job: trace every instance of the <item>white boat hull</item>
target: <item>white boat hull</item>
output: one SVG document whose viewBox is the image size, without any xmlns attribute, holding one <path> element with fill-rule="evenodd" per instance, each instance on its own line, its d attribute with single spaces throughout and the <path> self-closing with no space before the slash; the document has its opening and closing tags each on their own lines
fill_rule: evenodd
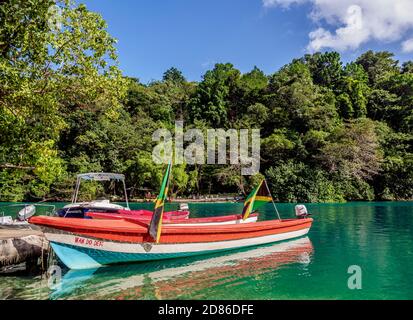
<svg viewBox="0 0 413 320">
<path fill-rule="evenodd" d="M 186 243 L 159 244 L 151 243 L 129 243 L 103 240 L 67 233 L 53 233 L 45 232 L 45 236 L 51 243 L 52 247 L 58 256 L 66 266 L 72 269 L 84 269 L 95 268 L 114 263 L 157 260 L 205 254 L 254 246 L 276 242 L 299 237 L 307 234 L 310 228 L 306 228 L 295 231 L 244 239 L 212 242 Z"/>
</svg>

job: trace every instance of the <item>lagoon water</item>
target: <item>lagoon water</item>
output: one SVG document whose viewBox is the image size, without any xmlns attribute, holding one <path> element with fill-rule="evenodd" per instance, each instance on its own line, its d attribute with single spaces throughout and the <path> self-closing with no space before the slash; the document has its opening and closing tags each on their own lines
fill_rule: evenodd
<svg viewBox="0 0 413 320">
<path fill-rule="evenodd" d="M 60 282 L 48 285 L 48 280 L 39 275 L 0 275 L 0 299 L 413 299 L 413 202 L 361 202 L 341 204 L 307 204 L 308 209 L 313 214 L 314 224 L 307 237 L 274 244 L 218 254 L 171 260 L 104 267 L 99 269 L 76 271 L 63 268 Z M 189 205 L 192 216 L 209 216 L 241 212 L 243 204 L 233 203 L 202 203 Z M 294 217 L 294 204 L 278 204 L 278 208 L 283 218 Z M 350 289 L 348 285 L 356 283 L 353 274 L 348 272 L 351 267 L 361 270 L 361 289 Z M 260 212 L 260 219 L 272 219 L 276 217 L 272 205 L 268 204 Z M 132 208 L 150 208 L 151 204 L 132 204 Z M 168 204 L 168 208 L 176 208 L 177 204 Z"/>
</svg>

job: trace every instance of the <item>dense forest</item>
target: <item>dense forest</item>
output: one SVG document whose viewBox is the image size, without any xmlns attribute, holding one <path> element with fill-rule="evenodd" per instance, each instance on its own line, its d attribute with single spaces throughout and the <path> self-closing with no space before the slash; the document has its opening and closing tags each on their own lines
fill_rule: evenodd
<svg viewBox="0 0 413 320">
<path fill-rule="evenodd" d="M 126 77 L 119 68 L 115 40 L 107 31 L 107 25 L 100 15 L 70 1 L 35 0 L 0 0 L 0 201 L 68 199 L 72 191 L 76 174 L 93 171 L 125 173 L 130 196 L 138 197 L 145 188 L 156 190 L 160 183 L 163 168 L 152 161 L 152 132 L 163 127 L 173 131 L 175 120 L 185 120 L 185 128 L 261 128 L 261 175 L 240 176 L 240 167 L 235 165 L 176 165 L 173 170 L 172 193 L 180 196 L 228 192 L 245 194 L 265 174 L 276 201 L 287 202 L 303 201 L 310 202 L 372 200 L 413 200 L 413 62 L 398 63 L 391 52 L 366 52 L 352 62 L 344 65 L 338 52 L 308 54 L 267 75 L 257 67 L 243 74 L 230 63 L 218 63 L 204 74 L 200 82 L 187 81 L 181 71 L 173 67 L 165 71 L 162 79 L 146 84 L 135 78 Z M 91 196 L 98 191 L 93 188 L 89 189 Z"/>
</svg>

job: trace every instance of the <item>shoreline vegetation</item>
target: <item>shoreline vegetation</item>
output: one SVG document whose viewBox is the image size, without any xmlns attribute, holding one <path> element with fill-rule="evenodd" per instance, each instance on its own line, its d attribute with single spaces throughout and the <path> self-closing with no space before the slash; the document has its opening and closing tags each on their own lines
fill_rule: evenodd
<svg viewBox="0 0 413 320">
<path fill-rule="evenodd" d="M 163 169 L 152 161 L 152 150 L 157 143 L 151 140 L 153 132 L 161 127 L 174 131 L 175 121 L 185 120 L 184 129 L 198 128 L 204 132 L 208 129 L 261 129 L 261 175 L 241 176 L 239 165 L 177 165 L 173 167 L 170 194 L 174 197 L 188 197 L 193 194 L 247 194 L 265 175 L 275 202 L 324 202 L 413 200 L 413 61 L 399 63 L 391 52 L 366 52 L 345 65 L 337 52 L 307 54 L 268 74 L 256 67 L 244 74 L 230 63 L 218 63 L 204 74 L 199 82 L 190 81 L 175 67 L 166 70 L 162 79 L 145 84 L 137 78 L 127 77 L 127 70 L 120 71 L 116 50 L 116 40 L 107 32 L 107 24 L 99 14 L 71 1 L 40 0 L 36 1 L 8 0 L 1 2 L 0 19 L 0 201 L 44 201 L 48 199 L 70 199 L 76 174 L 88 172 L 115 172 L 125 174 L 129 198 L 142 198 L 146 192 L 159 190 Z M 81 192 L 93 199 L 101 193 L 120 194 L 119 187 L 111 185 L 101 186 L 90 182 Z"/>
<path fill-rule="evenodd" d="M 204 196 L 182 197 L 168 197 L 167 203 L 222 203 L 233 202 L 231 203 L 237 202 L 241 203 L 245 200 L 243 196 L 235 196 L 227 195 L 229 196 L 217 195 L 202 195 Z M 155 197 L 149 198 L 140 197 L 136 198 L 128 199 L 128 203 L 152 203 L 155 201 Z M 65 202 L 69 202 L 72 200 L 69 198 L 53 198 L 49 199 L 46 199 L 41 202 L 45 203 Z M 110 202 L 119 203 L 124 203 L 126 199 L 120 198 L 113 198 Z M 0 207 L 3 202 L 10 203 L 5 201 L 0 201 Z"/>
</svg>

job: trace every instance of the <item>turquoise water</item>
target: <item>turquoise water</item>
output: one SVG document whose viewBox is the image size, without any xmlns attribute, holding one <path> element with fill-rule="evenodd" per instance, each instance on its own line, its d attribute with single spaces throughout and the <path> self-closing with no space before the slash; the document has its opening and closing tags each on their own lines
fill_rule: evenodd
<svg viewBox="0 0 413 320">
<path fill-rule="evenodd" d="M 61 281 L 50 289 L 44 276 L 0 276 L 0 299 L 7 299 L 282 299 L 413 299 L 413 202 L 363 203 L 340 204 L 307 204 L 314 217 L 313 227 L 307 237 L 264 246 L 219 254 L 160 262 L 143 263 L 115 266 L 83 271 L 70 271 L 63 268 Z M 190 204 L 191 216 L 208 216 L 240 212 L 243 204 L 232 203 Z M 348 268 L 353 265 L 359 266 L 361 271 L 361 289 L 349 289 L 348 284 L 349 277 Z M 294 204 L 279 204 L 278 208 L 283 218 L 294 217 Z M 272 219 L 276 217 L 272 207 L 269 203 L 260 212 L 260 219 Z M 152 204 L 132 204 L 134 208 L 150 208 Z"/>
</svg>

